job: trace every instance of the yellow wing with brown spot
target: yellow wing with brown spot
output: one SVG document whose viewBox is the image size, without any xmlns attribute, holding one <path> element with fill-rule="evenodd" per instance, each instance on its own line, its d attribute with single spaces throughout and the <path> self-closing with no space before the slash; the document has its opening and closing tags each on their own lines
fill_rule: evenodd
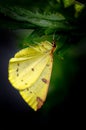
<svg viewBox="0 0 86 130">
<path fill-rule="evenodd" d="M 35 81 L 33 85 L 25 89 L 25 90 L 20 91 L 19 90 L 20 94 L 29 106 L 35 110 L 35 111 L 39 109 L 43 105 L 46 98 L 49 86 L 50 80 L 52 69 L 52 62 L 53 64 L 52 60 L 52 56 L 50 55 L 48 55 L 48 60 L 45 67 L 44 68 L 41 74 L 38 79 L 38 80 Z"/>
<path fill-rule="evenodd" d="M 52 46 L 50 42 L 46 41 L 45 42 L 41 42 L 40 44 L 26 48 L 21 50 L 15 54 L 14 58 L 11 58 L 9 62 L 9 67 L 8 72 L 9 80 L 14 87 L 19 90 L 21 90 L 31 86 L 34 84 L 40 75 L 46 65 L 47 61 L 48 61 L 48 55 L 51 50 Z M 47 58 L 45 58 L 46 56 Z"/>
<path fill-rule="evenodd" d="M 9 62 L 8 73 L 10 83 L 14 86 L 13 87 L 17 89 L 22 97 L 27 103 L 29 105 L 36 111 L 38 109 L 42 106 L 46 98 L 46 97 L 48 90 L 50 79 L 52 69 L 53 57 L 53 53 L 55 49 L 55 44 L 51 44 L 50 42 L 46 41 L 42 42 L 41 43 L 34 46 L 31 46 L 27 48 L 21 50 L 15 54 L 14 58 L 11 58 Z"/>
</svg>

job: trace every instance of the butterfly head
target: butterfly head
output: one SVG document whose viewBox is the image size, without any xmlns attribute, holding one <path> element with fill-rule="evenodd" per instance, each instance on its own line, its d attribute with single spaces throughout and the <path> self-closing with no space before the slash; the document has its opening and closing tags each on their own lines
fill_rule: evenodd
<svg viewBox="0 0 86 130">
<path fill-rule="evenodd" d="M 55 50 L 56 48 L 56 44 L 54 39 L 52 43 L 52 48 L 51 52 L 52 54 Z"/>
</svg>

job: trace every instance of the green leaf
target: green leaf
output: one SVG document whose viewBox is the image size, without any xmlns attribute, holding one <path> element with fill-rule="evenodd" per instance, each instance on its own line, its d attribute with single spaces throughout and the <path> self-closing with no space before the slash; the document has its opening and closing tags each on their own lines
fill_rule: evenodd
<svg viewBox="0 0 86 130">
<path fill-rule="evenodd" d="M 65 8 L 70 6 L 74 4 L 75 0 L 63 0 L 64 6 Z"/>
<path fill-rule="evenodd" d="M 76 1 L 75 4 L 75 17 L 78 17 L 79 15 L 85 7 L 85 5 L 81 3 Z"/>
</svg>

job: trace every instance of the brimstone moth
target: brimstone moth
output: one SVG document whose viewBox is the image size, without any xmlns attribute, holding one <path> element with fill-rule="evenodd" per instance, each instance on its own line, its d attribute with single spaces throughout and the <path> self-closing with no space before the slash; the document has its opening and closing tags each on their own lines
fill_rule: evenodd
<svg viewBox="0 0 86 130">
<path fill-rule="evenodd" d="M 36 111 L 37 110 L 43 105 L 46 98 L 49 86 L 52 69 L 53 59 L 53 53 L 56 47 L 56 45 L 54 41 L 51 43 L 48 41 L 44 41 L 40 43 L 33 46 L 30 46 L 21 50 L 15 54 L 15 56 L 9 60 L 8 72 L 8 76 L 9 80 L 13 87 L 17 89 L 24 100 L 30 107 Z"/>
</svg>

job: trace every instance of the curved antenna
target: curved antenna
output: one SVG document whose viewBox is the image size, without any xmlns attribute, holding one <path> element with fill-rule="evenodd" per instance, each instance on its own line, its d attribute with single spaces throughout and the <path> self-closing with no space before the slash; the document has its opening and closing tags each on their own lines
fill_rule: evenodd
<svg viewBox="0 0 86 130">
<path fill-rule="evenodd" d="M 53 38 L 53 42 L 55 39 L 55 33 L 54 31 Z"/>
</svg>

